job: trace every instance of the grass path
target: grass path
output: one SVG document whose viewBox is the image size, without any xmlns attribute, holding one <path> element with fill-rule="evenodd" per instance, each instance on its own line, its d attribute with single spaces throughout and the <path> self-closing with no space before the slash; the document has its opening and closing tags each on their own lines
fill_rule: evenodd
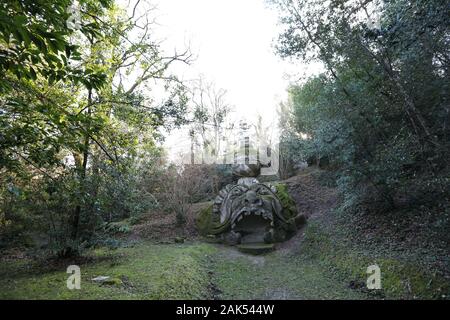
<svg viewBox="0 0 450 320">
<path fill-rule="evenodd" d="M 223 247 L 215 254 L 213 281 L 220 290 L 218 297 L 222 299 L 363 299 L 368 297 L 363 293 L 349 288 L 347 284 L 341 280 L 334 278 L 332 273 L 318 265 L 314 261 L 301 256 L 277 251 L 261 256 L 254 256 L 241 253 L 232 248 Z"/>
</svg>

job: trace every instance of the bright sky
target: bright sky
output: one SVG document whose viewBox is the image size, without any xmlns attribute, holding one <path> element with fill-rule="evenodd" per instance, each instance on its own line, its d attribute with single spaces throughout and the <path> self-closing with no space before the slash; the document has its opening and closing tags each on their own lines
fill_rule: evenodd
<svg viewBox="0 0 450 320">
<path fill-rule="evenodd" d="M 285 97 L 287 82 L 284 78 L 284 74 L 290 66 L 275 56 L 272 46 L 273 38 L 277 36 L 277 14 L 266 7 L 263 0 L 153 0 L 158 6 L 160 14 L 158 20 L 167 36 L 166 46 L 174 45 L 179 48 L 188 45 L 196 56 L 196 60 L 184 75 L 187 79 L 197 77 L 202 74 L 209 80 L 215 82 L 217 86 L 227 90 L 229 102 L 236 107 L 236 111 L 247 116 L 253 116 L 258 112 L 268 117 L 272 118 L 275 113 L 275 109 L 280 100 Z"/>
<path fill-rule="evenodd" d="M 157 6 L 158 38 L 164 39 L 163 48 L 170 54 L 176 47 L 179 53 L 188 46 L 196 58 L 189 67 L 181 66 L 171 70 L 183 79 L 197 79 L 201 73 L 207 81 L 213 81 L 217 87 L 227 90 L 227 102 L 233 106 L 239 117 L 256 122 L 256 114 L 262 115 L 264 123 L 277 127 L 277 108 L 280 102 L 287 98 L 286 89 L 289 83 L 289 76 L 294 76 L 293 80 L 298 79 L 299 74 L 310 73 L 298 62 L 294 65 L 282 60 L 274 54 L 273 44 L 281 29 L 277 25 L 278 17 L 277 12 L 268 7 L 264 0 L 146 0 Z M 175 133 L 166 141 L 166 146 L 170 148 L 177 145 L 180 133 Z"/>
</svg>

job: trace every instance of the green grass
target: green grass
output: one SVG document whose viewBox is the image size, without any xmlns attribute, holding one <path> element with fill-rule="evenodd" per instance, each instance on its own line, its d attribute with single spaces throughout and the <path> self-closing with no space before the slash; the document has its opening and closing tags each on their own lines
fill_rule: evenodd
<svg viewBox="0 0 450 320">
<path fill-rule="evenodd" d="M 301 252 L 303 259 L 314 260 L 316 265 L 329 270 L 338 278 L 355 284 L 364 289 L 368 275 L 366 271 L 368 266 L 377 264 L 380 268 L 382 289 L 378 291 L 370 291 L 371 297 L 376 298 L 399 299 L 449 299 L 450 285 L 449 281 L 431 270 L 426 270 L 415 262 L 396 255 L 392 252 L 388 254 L 384 248 L 377 250 L 373 248 L 361 247 L 354 243 L 350 243 L 343 238 L 338 225 L 333 225 L 333 234 L 329 233 L 319 222 L 315 221 L 309 224 L 306 230 Z"/>
<path fill-rule="evenodd" d="M 205 268 L 208 257 L 216 250 L 211 245 L 205 244 L 161 245 L 142 243 L 133 247 L 121 248 L 115 250 L 99 249 L 89 252 L 88 256 L 94 258 L 93 262 L 80 265 L 82 278 L 80 290 L 69 290 L 66 286 L 66 281 L 69 275 L 66 271 L 66 266 L 62 266 L 51 272 L 35 265 L 29 260 L 6 262 L 0 262 L 0 299 L 197 299 L 208 298 L 209 276 Z M 97 276 L 109 276 L 116 281 L 116 285 L 100 285 L 90 280 Z"/>
</svg>

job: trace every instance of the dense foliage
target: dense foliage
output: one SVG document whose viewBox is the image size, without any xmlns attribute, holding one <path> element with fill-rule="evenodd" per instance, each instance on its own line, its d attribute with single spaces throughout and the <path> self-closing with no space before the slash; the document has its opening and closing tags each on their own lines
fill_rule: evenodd
<svg viewBox="0 0 450 320">
<path fill-rule="evenodd" d="M 76 254 L 84 247 L 103 240 L 102 231 L 106 223 L 125 218 L 135 218 L 157 204 L 147 183 L 148 177 L 161 171 L 164 154 L 155 144 L 160 127 L 172 127 L 182 122 L 186 101 L 183 88 L 166 70 L 175 61 L 188 62 L 189 52 L 164 57 L 150 31 L 151 21 L 147 15 L 137 17 L 134 9 L 131 15 L 108 1 L 87 1 L 81 1 L 78 8 L 80 19 L 78 29 L 68 24 L 71 1 L 8 1 L 0 5 L 0 68 L 2 72 L 0 94 L 0 245 L 35 242 L 62 256 Z M 163 81 L 166 96 L 160 102 L 141 90 L 150 80 Z"/>
<path fill-rule="evenodd" d="M 336 0 L 324 1 L 308 0 L 273 0 L 280 9 L 285 30 L 280 36 L 277 49 L 281 56 L 321 62 L 325 71 L 289 88 L 289 101 L 282 106 L 283 139 L 282 146 L 292 161 L 316 162 L 336 173 L 337 183 L 344 197 L 342 207 L 353 211 L 384 212 L 405 208 L 434 207 L 444 220 L 449 213 L 450 175 L 448 161 L 450 156 L 449 55 L 448 2 L 437 0 L 354 1 Z"/>
</svg>

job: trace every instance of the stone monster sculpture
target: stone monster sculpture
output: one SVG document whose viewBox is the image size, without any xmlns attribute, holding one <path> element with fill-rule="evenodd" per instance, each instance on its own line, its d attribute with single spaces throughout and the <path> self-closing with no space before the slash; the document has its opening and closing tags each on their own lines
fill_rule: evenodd
<svg viewBox="0 0 450 320">
<path fill-rule="evenodd" d="M 255 178 L 260 174 L 261 163 L 256 164 L 238 165 L 233 168 L 233 175 L 240 177 L 237 184 L 230 184 L 220 191 L 212 206 L 203 211 L 200 215 L 198 225 L 200 232 L 205 235 L 216 235 L 226 243 L 232 245 L 244 243 L 271 243 L 284 241 L 294 234 L 299 224 L 304 223 L 304 215 L 297 215 L 295 204 L 288 194 L 284 185 L 272 185 L 260 182 Z"/>
</svg>

